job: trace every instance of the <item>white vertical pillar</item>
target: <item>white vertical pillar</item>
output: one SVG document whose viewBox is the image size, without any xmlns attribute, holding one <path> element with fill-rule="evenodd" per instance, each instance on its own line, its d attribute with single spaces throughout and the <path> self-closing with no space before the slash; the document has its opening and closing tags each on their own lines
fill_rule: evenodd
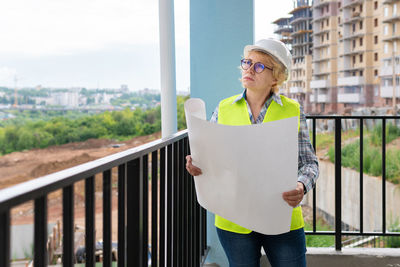
<svg viewBox="0 0 400 267">
<path fill-rule="evenodd" d="M 175 50 L 174 18 L 174 0 L 159 0 L 159 20 L 160 42 L 160 51 L 161 95 L 161 109 L 162 131 L 162 138 L 167 137 L 177 132 L 177 112 L 176 95 Z"/>
</svg>

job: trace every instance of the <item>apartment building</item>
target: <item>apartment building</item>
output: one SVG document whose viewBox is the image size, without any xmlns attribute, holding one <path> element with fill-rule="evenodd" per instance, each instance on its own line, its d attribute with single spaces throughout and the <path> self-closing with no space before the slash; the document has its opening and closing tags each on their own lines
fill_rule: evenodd
<svg viewBox="0 0 400 267">
<path fill-rule="evenodd" d="M 286 42 L 291 43 L 293 58 L 293 65 L 287 93 L 290 97 L 298 100 L 305 108 L 306 112 L 328 114 L 343 114 L 359 107 L 387 107 L 400 102 L 400 46 L 400 10 L 398 10 L 399 0 L 315 0 L 311 9 L 307 1 L 296 1 L 293 9 L 289 14 L 293 15 L 289 21 L 292 32 Z M 285 27 L 287 37 L 288 28 L 282 18 L 273 22 L 278 25 L 275 32 L 282 39 L 286 38 L 281 34 Z"/>
<path fill-rule="evenodd" d="M 378 71 L 380 66 L 379 55 L 381 48 L 379 40 L 380 38 L 379 28 L 380 10 L 378 1 L 362 0 L 344 0 L 338 3 L 340 13 L 338 17 L 339 27 L 339 52 L 337 88 L 337 107 L 336 112 L 342 114 L 354 108 L 362 106 L 370 107 L 375 105 L 379 97 L 379 76 Z"/>
<path fill-rule="evenodd" d="M 340 34 L 338 31 L 338 1 L 334 0 L 315 0 L 313 4 L 313 19 L 312 23 L 313 29 L 313 58 L 312 62 L 313 74 L 312 72 L 313 78 L 310 83 L 310 87 L 312 92 L 310 99 L 313 113 L 336 113 L 337 107 L 337 83 L 338 61 L 338 45 Z"/>
<path fill-rule="evenodd" d="M 298 0 L 295 2 L 294 9 L 288 13 L 292 15 L 290 22 L 292 29 L 291 37 L 292 39 L 292 51 L 293 61 L 290 81 L 289 82 L 289 89 L 288 96 L 297 100 L 304 108 L 306 112 L 311 112 L 310 97 L 310 83 L 312 76 L 312 70 L 311 66 L 312 60 L 312 55 L 311 57 L 313 43 L 312 38 L 312 27 L 311 23 L 312 19 L 312 10 L 308 0 Z"/>
<path fill-rule="evenodd" d="M 274 34 L 276 34 L 277 35 L 279 40 L 286 44 L 286 45 L 290 50 L 292 52 L 291 46 L 292 40 L 291 35 L 292 31 L 293 31 L 291 26 L 290 23 L 291 18 L 284 17 L 278 19 L 273 22 L 273 24 L 275 24 Z M 288 95 L 290 86 L 288 82 L 282 85 L 279 89 L 281 94 L 286 95 Z"/>
<path fill-rule="evenodd" d="M 278 37 L 278 39 L 287 45 L 290 50 L 292 41 L 291 32 L 292 34 L 293 30 L 290 24 L 290 22 L 291 18 L 285 17 L 281 18 L 280 18 L 274 21 L 273 24 L 275 24 L 274 35 L 275 33 Z"/>
<path fill-rule="evenodd" d="M 380 83 L 380 105 L 393 106 L 394 103 L 400 103 L 399 99 L 400 97 L 399 81 L 400 67 L 399 60 L 400 62 L 400 49 L 399 45 L 400 39 L 400 10 L 398 10 L 399 1 L 391 0 L 383 0 L 382 7 L 377 8 L 383 11 L 381 15 L 381 25 L 382 35 L 381 39 L 383 48 L 380 54 L 382 58 L 378 58 L 381 64 L 379 71 Z"/>
</svg>

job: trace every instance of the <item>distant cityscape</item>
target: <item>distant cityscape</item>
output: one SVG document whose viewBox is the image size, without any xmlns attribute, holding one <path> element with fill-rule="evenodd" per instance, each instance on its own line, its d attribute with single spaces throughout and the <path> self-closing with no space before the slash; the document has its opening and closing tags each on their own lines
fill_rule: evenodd
<svg viewBox="0 0 400 267">
<path fill-rule="evenodd" d="M 15 88 L 0 87 L 0 110 L 15 109 L 52 109 L 56 110 L 65 109 L 71 109 L 120 110 L 128 107 L 132 109 L 139 108 L 147 109 L 160 105 L 160 90 L 145 88 L 138 91 L 130 91 L 127 85 L 121 85 L 121 87 L 116 89 L 87 89 L 82 87 L 66 88 L 43 88 L 39 85 L 34 88 L 23 88 L 19 89 Z M 179 92 L 178 95 L 187 95 L 187 92 Z"/>
</svg>

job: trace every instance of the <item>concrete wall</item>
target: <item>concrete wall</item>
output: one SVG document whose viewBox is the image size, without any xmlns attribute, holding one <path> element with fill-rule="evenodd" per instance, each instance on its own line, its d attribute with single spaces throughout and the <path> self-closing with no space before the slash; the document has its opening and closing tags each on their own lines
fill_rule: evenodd
<svg viewBox="0 0 400 267">
<path fill-rule="evenodd" d="M 363 193 L 364 231 L 382 231 L 382 179 L 379 177 L 374 177 L 364 174 L 363 179 Z M 342 221 L 358 230 L 360 226 L 360 183 L 359 172 L 348 168 L 342 168 Z M 334 197 L 335 191 L 334 186 L 335 180 L 334 176 L 335 172 L 333 163 L 320 160 L 320 175 L 317 184 L 317 208 L 334 217 L 335 205 L 335 201 Z M 400 187 L 386 181 L 386 211 L 387 229 L 389 229 L 390 224 L 394 222 L 396 218 L 400 220 Z M 303 203 L 312 206 L 312 194 L 307 194 Z"/>
<path fill-rule="evenodd" d="M 31 257 L 33 252 L 34 232 L 34 224 L 28 224 L 24 225 L 11 225 L 11 234 L 10 238 L 11 240 L 11 260 L 19 259 L 23 259 L 27 257 Z M 51 233 L 55 223 L 48 223 L 48 235 Z"/>
</svg>

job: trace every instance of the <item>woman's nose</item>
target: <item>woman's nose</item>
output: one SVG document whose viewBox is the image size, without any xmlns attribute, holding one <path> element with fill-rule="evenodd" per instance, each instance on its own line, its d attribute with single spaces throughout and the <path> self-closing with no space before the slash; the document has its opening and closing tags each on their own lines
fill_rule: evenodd
<svg viewBox="0 0 400 267">
<path fill-rule="evenodd" d="M 254 64 L 250 66 L 251 67 L 246 70 L 244 71 L 246 72 L 250 72 L 248 73 L 254 74 L 255 72 L 254 68 Z"/>
</svg>

